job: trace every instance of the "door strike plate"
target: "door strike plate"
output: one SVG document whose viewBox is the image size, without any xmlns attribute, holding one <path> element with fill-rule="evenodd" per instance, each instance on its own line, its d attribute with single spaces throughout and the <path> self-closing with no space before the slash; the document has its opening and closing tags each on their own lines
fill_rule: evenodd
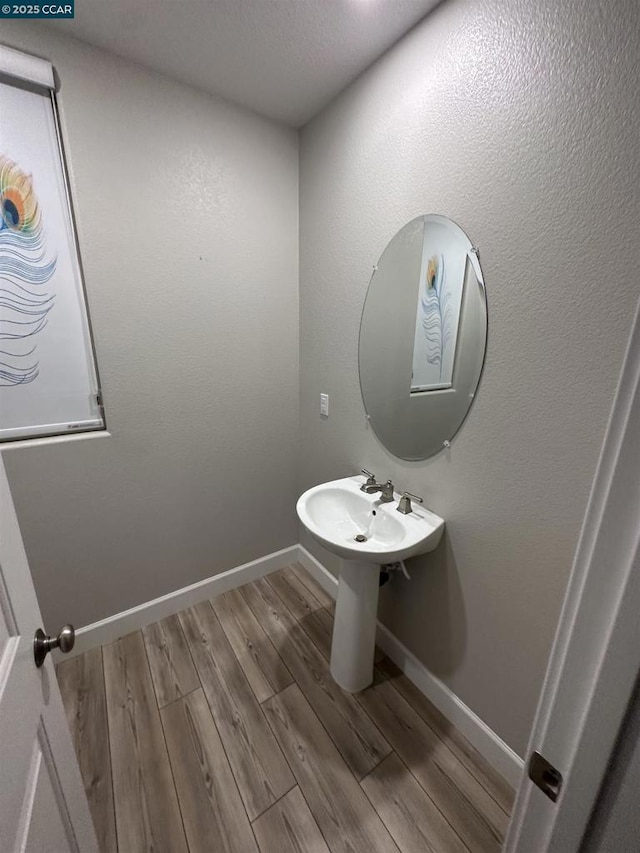
<svg viewBox="0 0 640 853">
<path fill-rule="evenodd" d="M 534 751 L 531 756 L 528 766 L 528 776 L 534 784 L 554 802 L 557 801 L 562 785 L 562 774 L 539 753 Z"/>
</svg>

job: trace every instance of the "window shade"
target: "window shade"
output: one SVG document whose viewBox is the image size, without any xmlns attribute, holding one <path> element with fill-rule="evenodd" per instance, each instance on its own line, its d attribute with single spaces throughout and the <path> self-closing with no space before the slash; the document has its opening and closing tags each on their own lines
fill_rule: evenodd
<svg viewBox="0 0 640 853">
<path fill-rule="evenodd" d="M 0 244 L 0 441 L 105 428 L 89 323 L 53 92 L 53 71 L 49 62 L 0 46 Z"/>
</svg>

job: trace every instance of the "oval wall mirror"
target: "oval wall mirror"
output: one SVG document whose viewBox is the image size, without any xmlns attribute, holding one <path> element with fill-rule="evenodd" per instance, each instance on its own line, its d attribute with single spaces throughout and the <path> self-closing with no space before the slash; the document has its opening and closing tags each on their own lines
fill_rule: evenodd
<svg viewBox="0 0 640 853">
<path fill-rule="evenodd" d="M 367 415 L 377 437 L 392 454 L 407 460 L 421 460 L 430 457 L 446 446 L 461 427 L 473 402 L 484 364 L 487 335 L 487 306 L 484 282 L 477 253 L 468 237 L 452 220 L 440 215 L 423 215 L 409 222 L 391 239 L 374 270 L 367 293 L 361 320 L 359 344 L 359 370 L 362 395 Z"/>
</svg>

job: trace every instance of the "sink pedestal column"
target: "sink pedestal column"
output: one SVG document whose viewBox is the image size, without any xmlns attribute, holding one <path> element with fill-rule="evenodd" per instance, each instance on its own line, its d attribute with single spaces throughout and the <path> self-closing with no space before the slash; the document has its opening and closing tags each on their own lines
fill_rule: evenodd
<svg viewBox="0 0 640 853">
<path fill-rule="evenodd" d="M 345 690 L 352 693 L 361 691 L 372 683 L 379 588 L 379 565 L 370 562 L 357 560 L 341 560 L 332 643 L 330 669 L 335 682 Z"/>
</svg>

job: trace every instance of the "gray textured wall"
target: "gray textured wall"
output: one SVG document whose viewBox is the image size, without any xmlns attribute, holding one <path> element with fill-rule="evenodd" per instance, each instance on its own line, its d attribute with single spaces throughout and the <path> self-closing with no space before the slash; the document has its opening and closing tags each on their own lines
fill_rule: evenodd
<svg viewBox="0 0 640 853">
<path fill-rule="evenodd" d="M 3 452 L 41 607 L 48 629 L 55 630 L 66 620 L 82 626 L 295 542 L 295 449 L 297 438 L 298 351 L 297 248 L 298 184 L 297 133 L 76 41 L 11 21 L 0 28 L 0 41 L 51 58 L 61 78 L 60 102 L 71 168 L 87 287 L 111 437 Z"/>
<path fill-rule="evenodd" d="M 435 554 L 411 562 L 412 582 L 397 578 L 383 590 L 381 609 L 383 621 L 423 662 L 516 751 L 524 751 L 638 295 L 640 151 L 637 87 L 640 51 L 640 17 L 634 0 L 604 4 L 547 0 L 448 0 L 372 67 L 301 133 L 300 364 L 301 489 L 366 467 L 425 498 L 428 505 L 447 520 L 446 539 Z M 474 408 L 450 450 L 422 463 L 404 463 L 390 456 L 367 428 L 358 385 L 357 354 L 359 319 L 371 269 L 393 233 L 413 216 L 428 212 L 448 215 L 463 227 L 480 250 L 489 299 L 489 343 L 486 369 Z M 331 418 L 319 418 L 319 392 L 331 394 Z M 331 558 L 304 539 L 322 560 Z"/>
</svg>

